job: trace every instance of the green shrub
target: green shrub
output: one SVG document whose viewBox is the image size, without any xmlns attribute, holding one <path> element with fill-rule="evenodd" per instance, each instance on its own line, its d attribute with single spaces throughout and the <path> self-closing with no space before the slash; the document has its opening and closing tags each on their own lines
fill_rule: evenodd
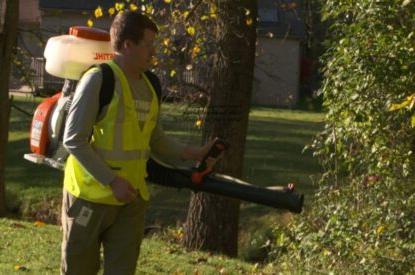
<svg viewBox="0 0 415 275">
<path fill-rule="evenodd" d="M 324 271 L 378 273 L 400 273 L 415 272 L 414 244 L 415 230 L 414 218 L 415 210 L 414 162 L 413 153 L 414 137 L 409 114 L 404 111 L 389 112 L 391 104 L 401 101 L 415 91 L 415 3 L 410 0 L 401 1 L 339 0 L 324 0 L 323 18 L 331 23 L 330 34 L 327 44 L 328 49 L 322 60 L 324 64 L 324 81 L 320 92 L 324 98 L 324 106 L 327 111 L 325 130 L 318 135 L 310 147 L 324 168 L 318 191 L 307 212 L 293 220 L 288 228 L 275 228 L 276 241 L 270 255 L 276 263 L 285 264 L 292 261 L 301 269 L 312 271 Z"/>
</svg>

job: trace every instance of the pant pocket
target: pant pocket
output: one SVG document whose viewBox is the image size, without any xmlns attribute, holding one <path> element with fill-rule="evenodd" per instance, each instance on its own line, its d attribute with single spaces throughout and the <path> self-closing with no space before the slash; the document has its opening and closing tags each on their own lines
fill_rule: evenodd
<svg viewBox="0 0 415 275">
<path fill-rule="evenodd" d="M 102 218 L 102 211 L 100 211 L 99 207 L 90 202 L 68 195 L 66 203 L 64 198 L 64 201 L 62 217 L 63 220 L 64 240 L 63 246 L 67 254 L 79 254 L 86 250 L 91 246 L 95 245 L 99 240 L 99 229 Z"/>
</svg>

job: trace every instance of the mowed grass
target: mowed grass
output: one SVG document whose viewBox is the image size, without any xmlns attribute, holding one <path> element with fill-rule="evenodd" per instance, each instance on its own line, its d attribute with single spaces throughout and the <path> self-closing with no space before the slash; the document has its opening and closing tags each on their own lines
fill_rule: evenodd
<svg viewBox="0 0 415 275">
<path fill-rule="evenodd" d="M 244 175 L 243 179 L 253 184 L 264 186 L 285 185 L 290 182 L 296 183 L 298 192 L 306 193 L 305 203 L 307 207 L 307 195 L 311 195 L 313 191 L 312 177 L 318 176 L 320 169 L 316 161 L 309 152 L 302 153 L 304 146 L 312 141 L 313 136 L 324 127 L 322 123 L 324 115 L 320 113 L 255 107 L 251 109 L 249 126 L 245 152 Z M 33 164 L 23 159 L 23 155 L 29 151 L 29 133 L 31 117 L 12 109 L 6 167 L 6 193 L 9 210 L 18 216 L 30 217 L 34 220 L 43 220 L 47 222 L 52 222 L 58 220 L 63 173 L 48 167 Z M 179 190 L 150 185 L 152 197 L 146 220 L 147 225 L 157 225 L 163 228 L 167 226 L 182 226 L 185 219 L 190 195 L 190 190 Z M 285 222 L 290 215 L 282 211 L 251 203 L 241 202 L 240 251 L 245 249 L 258 232 L 266 232 L 274 223 Z M 184 117 L 180 115 L 185 111 L 183 105 L 163 104 L 163 112 L 162 121 L 167 134 L 185 143 L 200 144 L 201 130 L 194 126 L 196 117 L 194 110 L 186 113 L 191 114 Z M 25 110 L 32 113 L 37 103 L 31 97 L 15 99 L 15 104 Z"/>
<path fill-rule="evenodd" d="M 0 221 L 0 274 L 28 273 L 29 274 L 59 274 L 60 260 L 60 249 L 61 233 L 58 226 L 2 218 Z M 177 244 L 171 243 L 157 236 L 150 236 L 145 238 L 141 247 L 140 257 L 137 264 L 136 274 L 253 274 L 258 270 L 257 266 L 236 259 L 232 259 L 222 256 L 217 256 L 202 252 L 187 252 Z"/>
</svg>

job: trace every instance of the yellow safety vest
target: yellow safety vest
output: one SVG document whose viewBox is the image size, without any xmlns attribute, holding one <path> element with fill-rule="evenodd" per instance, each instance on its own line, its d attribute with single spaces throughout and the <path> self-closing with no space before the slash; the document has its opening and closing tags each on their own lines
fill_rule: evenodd
<svg viewBox="0 0 415 275">
<path fill-rule="evenodd" d="M 116 174 L 130 182 L 139 192 L 141 196 L 144 200 L 149 200 L 149 194 L 145 180 L 147 176 L 146 165 L 150 152 L 150 148 L 149 144 L 152 132 L 156 125 L 159 108 L 157 96 L 155 91 L 150 82 L 143 73 L 142 76 L 145 80 L 147 85 L 152 93 L 152 100 L 150 106 L 150 110 L 145 117 L 143 112 L 137 112 L 136 106 L 136 102 L 133 98 L 131 90 L 126 77 L 122 71 L 114 61 L 108 62 L 114 73 L 115 79 L 119 80 L 119 86 L 116 81 L 114 94 L 105 114 L 104 118 L 97 122 L 93 129 L 91 144 L 95 150 L 115 172 Z M 64 186 L 67 191 L 76 197 L 98 203 L 114 205 L 122 205 L 123 203 L 115 199 L 110 186 L 106 186 L 98 182 L 77 160 L 73 155 L 70 155 L 65 165 Z M 138 121 L 145 122 L 141 130 Z"/>
</svg>

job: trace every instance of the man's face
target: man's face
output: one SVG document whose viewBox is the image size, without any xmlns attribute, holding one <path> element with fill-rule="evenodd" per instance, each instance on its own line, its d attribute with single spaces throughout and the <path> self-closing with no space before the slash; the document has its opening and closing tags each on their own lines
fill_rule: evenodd
<svg viewBox="0 0 415 275">
<path fill-rule="evenodd" d="M 149 69 L 151 65 L 152 59 L 155 54 L 155 50 L 154 43 L 156 37 L 156 33 L 149 29 L 145 29 L 143 35 L 143 39 L 136 44 L 130 41 L 127 41 L 126 50 L 126 56 L 128 60 L 132 67 L 141 72 L 143 72 Z"/>
</svg>

